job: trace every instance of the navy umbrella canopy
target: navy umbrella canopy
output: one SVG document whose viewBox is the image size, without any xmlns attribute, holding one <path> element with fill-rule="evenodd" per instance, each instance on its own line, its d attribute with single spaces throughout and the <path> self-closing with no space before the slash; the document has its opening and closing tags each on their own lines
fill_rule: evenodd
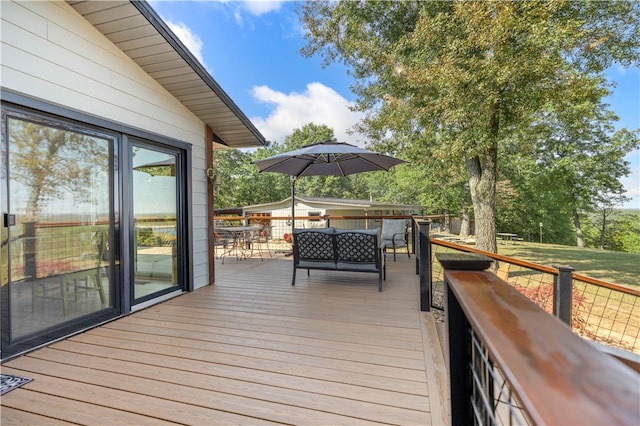
<svg viewBox="0 0 640 426">
<path fill-rule="evenodd" d="M 373 171 L 387 171 L 392 167 L 399 164 L 406 163 L 406 161 L 371 151 L 343 142 L 333 142 L 329 140 L 319 143 L 308 145 L 298 149 L 257 161 L 256 165 L 260 172 L 274 172 L 290 175 L 294 177 L 291 182 L 291 192 L 292 204 L 291 208 L 292 224 L 292 231 L 295 227 L 295 178 L 306 176 L 346 176 L 357 173 Z"/>
<path fill-rule="evenodd" d="M 256 162 L 259 172 L 276 172 L 291 175 L 296 177 L 311 176 L 345 176 L 358 173 L 372 171 L 386 171 L 393 167 L 406 161 L 367 150 L 347 143 L 326 141 L 321 143 L 311 144 L 299 149 L 264 159 Z"/>
</svg>

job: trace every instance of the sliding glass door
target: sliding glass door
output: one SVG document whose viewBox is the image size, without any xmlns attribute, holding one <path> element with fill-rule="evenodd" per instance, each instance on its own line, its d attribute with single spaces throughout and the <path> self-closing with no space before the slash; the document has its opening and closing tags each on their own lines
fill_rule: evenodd
<svg viewBox="0 0 640 426">
<path fill-rule="evenodd" d="M 0 227 L 1 343 L 0 350 L 2 359 L 157 302 L 189 288 L 188 237 L 190 148 L 188 144 L 147 134 L 136 136 L 109 130 L 106 122 L 92 125 L 29 109 L 2 103 L 0 157 L 0 205 L 3 223 Z"/>
<path fill-rule="evenodd" d="M 65 329 L 89 321 L 116 315 L 114 304 L 115 296 L 114 263 L 111 249 L 114 232 L 114 150 L 119 142 L 116 135 L 35 116 L 3 111 L 1 179 L 2 241 L 0 274 L 2 289 L 2 343 L 3 353 L 50 338 Z"/>
<path fill-rule="evenodd" d="M 135 143 L 131 145 L 132 169 L 132 187 L 133 245 L 132 269 L 133 279 L 133 305 L 182 288 L 180 277 L 180 250 L 182 237 L 179 202 L 180 179 L 183 174 L 181 164 L 183 157 L 179 151 L 162 150 L 157 147 Z"/>
</svg>

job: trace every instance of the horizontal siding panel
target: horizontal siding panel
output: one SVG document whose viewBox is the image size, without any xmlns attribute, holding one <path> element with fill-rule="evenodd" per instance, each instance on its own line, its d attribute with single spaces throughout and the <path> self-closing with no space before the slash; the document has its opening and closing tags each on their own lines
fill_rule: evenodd
<svg viewBox="0 0 640 426">
<path fill-rule="evenodd" d="M 78 87 L 84 86 L 84 90 L 80 91 L 72 90 L 65 86 L 69 80 L 64 76 L 67 70 L 61 69 L 56 70 L 51 64 L 43 61 L 40 65 L 35 61 L 29 61 L 31 69 L 49 67 L 49 75 L 58 78 L 45 80 L 40 77 L 25 73 L 23 69 L 17 70 L 3 65 L 2 71 L 3 85 L 16 91 L 33 95 L 37 94 L 39 98 L 74 109 L 81 105 L 83 112 L 106 118 L 111 121 L 144 129 L 151 132 L 191 143 L 204 143 L 204 131 L 201 127 L 186 129 L 176 127 L 177 121 L 168 121 L 162 120 L 157 116 L 168 117 L 164 112 L 155 116 L 141 115 L 141 110 L 148 114 L 151 109 L 157 109 L 157 106 L 142 102 L 138 99 L 112 90 L 108 99 L 96 97 L 87 93 L 94 93 L 105 92 L 102 87 L 93 82 L 87 85 L 80 82 L 84 77 L 77 75 L 72 76 L 79 82 Z M 133 109 L 123 109 L 121 105 L 126 105 Z M 87 86 L 95 86 L 95 90 L 91 91 Z M 202 133 L 193 133 L 200 129 Z"/>
<path fill-rule="evenodd" d="M 17 69 L 21 69 L 29 73 L 39 73 L 44 80 L 57 69 L 67 69 L 72 72 L 79 73 L 103 84 L 109 84 L 111 71 L 103 66 L 88 60 L 84 57 L 69 51 L 59 45 L 50 43 L 18 27 L 13 26 L 12 23 L 5 23 L 2 28 L 8 30 L 5 38 L 3 34 L 3 64 L 8 64 Z M 55 33 L 57 26 L 53 26 L 49 31 Z M 35 68 L 32 61 L 38 62 Z M 64 62 L 59 60 L 65 58 Z M 76 85 L 77 81 L 73 81 Z"/>
<path fill-rule="evenodd" d="M 47 35 L 47 20 L 26 7 L 28 3 L 18 3 L 2 1 L 2 12 L 0 16 L 3 23 L 1 27 L 2 41 L 4 43 L 6 38 L 11 34 L 9 30 L 13 27 L 5 27 L 6 23 L 9 22 L 14 26 L 22 28 L 24 31 L 32 33 L 41 38 L 46 39 Z M 6 19 L 10 16 L 10 22 Z M 1 53 L 4 57 L 4 52 Z"/>
<path fill-rule="evenodd" d="M 62 27 L 71 34 L 73 39 L 77 39 L 86 40 L 86 34 L 95 33 L 96 29 L 65 2 L 59 1 L 40 1 L 38 2 L 25 2 L 32 11 L 48 21 L 47 38 L 52 42 L 51 26 L 54 25 Z M 109 51 L 116 58 L 125 58 L 126 56 L 118 49 L 105 36 L 91 38 L 91 42 L 93 46 L 87 52 L 91 53 L 92 51 L 99 50 Z M 62 47 L 67 47 L 71 50 L 76 50 L 67 45 L 64 39 L 58 42 Z"/>
</svg>

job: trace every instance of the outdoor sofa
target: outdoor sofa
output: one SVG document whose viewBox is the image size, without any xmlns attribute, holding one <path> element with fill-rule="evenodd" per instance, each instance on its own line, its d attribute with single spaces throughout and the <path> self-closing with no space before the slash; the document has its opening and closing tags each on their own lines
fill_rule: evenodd
<svg viewBox="0 0 640 426">
<path fill-rule="evenodd" d="M 292 285 L 295 285 L 297 269 L 306 269 L 308 276 L 311 269 L 374 273 L 378 273 L 378 290 L 382 292 L 382 282 L 386 277 L 385 256 L 379 242 L 379 230 L 349 230 L 330 227 L 319 229 L 293 229 L 293 272 Z"/>
</svg>

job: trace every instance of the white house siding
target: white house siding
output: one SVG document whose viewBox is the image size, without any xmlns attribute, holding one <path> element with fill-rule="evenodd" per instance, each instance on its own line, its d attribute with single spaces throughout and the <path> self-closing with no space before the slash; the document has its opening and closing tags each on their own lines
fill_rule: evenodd
<svg viewBox="0 0 640 426">
<path fill-rule="evenodd" d="M 3 0 L 1 6 L 1 83 L 4 88 L 52 103 L 156 134 L 176 139 L 192 145 L 194 282 L 196 288 L 208 284 L 206 214 L 205 140 L 205 125 L 185 107 L 65 2 L 58 1 L 18 2 Z"/>
<path fill-rule="evenodd" d="M 367 210 L 357 207 L 340 207 L 333 204 L 308 204 L 297 200 L 295 210 L 296 219 L 295 228 L 302 228 L 325 227 L 327 223 L 323 220 L 317 221 L 313 221 L 300 218 L 309 216 L 311 212 L 318 213 L 321 220 L 324 215 L 335 216 L 355 216 L 376 215 L 391 214 L 394 212 L 387 210 Z M 374 220 L 368 221 L 368 226 L 366 219 L 333 219 L 330 224 L 332 226 L 344 229 L 362 229 L 367 228 L 371 229 L 380 227 L 379 220 Z M 289 217 L 291 214 L 291 203 L 276 204 L 269 207 L 247 209 L 245 213 L 251 214 L 256 213 L 268 213 L 273 217 Z M 272 235 L 274 239 L 282 238 L 285 233 L 291 233 L 291 224 L 283 220 L 274 220 L 272 223 Z"/>
</svg>

